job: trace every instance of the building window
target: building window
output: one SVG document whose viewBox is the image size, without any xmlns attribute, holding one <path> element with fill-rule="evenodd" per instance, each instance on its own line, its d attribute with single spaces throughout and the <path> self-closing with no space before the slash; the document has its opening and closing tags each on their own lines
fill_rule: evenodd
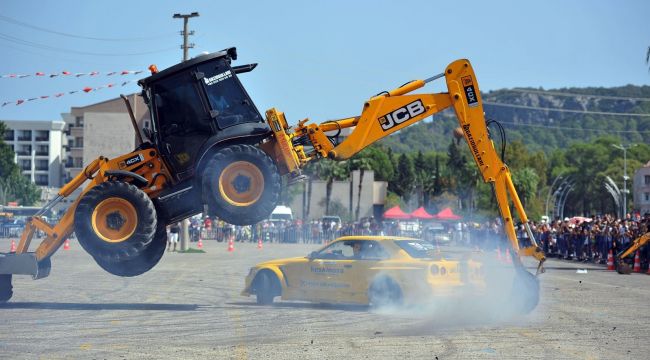
<svg viewBox="0 0 650 360">
<path fill-rule="evenodd" d="M 79 127 L 83 127 L 84 125 L 84 120 L 82 116 L 79 116 L 75 117 L 75 126 Z"/>
<path fill-rule="evenodd" d="M 645 192 L 644 195 L 646 203 L 647 202 L 649 202 L 650 200 L 650 194 L 649 192 Z"/>
<path fill-rule="evenodd" d="M 650 175 L 645 175 L 644 178 L 644 184 L 646 185 L 650 185 Z"/>
<path fill-rule="evenodd" d="M 36 185 L 43 186 L 47 186 L 48 184 L 48 177 L 47 175 L 39 174 L 35 176 L 35 181 Z"/>
</svg>

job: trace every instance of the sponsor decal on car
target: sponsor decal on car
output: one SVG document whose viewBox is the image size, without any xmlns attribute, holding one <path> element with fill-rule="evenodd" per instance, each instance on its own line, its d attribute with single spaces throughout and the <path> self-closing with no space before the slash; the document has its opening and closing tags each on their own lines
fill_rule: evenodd
<svg viewBox="0 0 650 360">
<path fill-rule="evenodd" d="M 333 268 L 319 267 L 311 266 L 310 269 L 312 273 L 323 274 L 340 274 L 344 273 L 344 270 L 339 268 Z"/>
<path fill-rule="evenodd" d="M 336 289 L 341 288 L 349 288 L 350 286 L 349 284 L 341 283 L 330 282 L 320 281 L 313 281 L 301 280 L 300 283 L 300 287 L 313 288 L 332 288 Z"/>
</svg>

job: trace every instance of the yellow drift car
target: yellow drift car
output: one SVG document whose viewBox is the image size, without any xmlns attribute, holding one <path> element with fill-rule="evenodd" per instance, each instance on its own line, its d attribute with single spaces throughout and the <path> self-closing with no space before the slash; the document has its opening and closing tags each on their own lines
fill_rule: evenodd
<svg viewBox="0 0 650 360">
<path fill-rule="evenodd" d="M 340 238 L 306 257 L 282 259 L 261 263 L 251 269 L 245 281 L 245 289 L 242 294 L 246 296 L 255 295 L 259 304 L 271 304 L 278 295 L 284 300 L 297 300 L 327 303 L 368 304 L 373 306 L 413 304 L 440 295 L 459 295 L 469 292 L 473 294 L 481 293 L 485 288 L 481 263 L 471 259 L 472 251 L 446 252 L 442 253 L 429 242 L 412 238 L 373 236 L 352 236 Z"/>
</svg>

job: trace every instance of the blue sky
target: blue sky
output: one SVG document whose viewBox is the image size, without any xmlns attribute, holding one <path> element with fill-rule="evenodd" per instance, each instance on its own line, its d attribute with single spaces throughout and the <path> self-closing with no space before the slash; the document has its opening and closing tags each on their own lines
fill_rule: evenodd
<svg viewBox="0 0 650 360">
<path fill-rule="evenodd" d="M 0 9 L 0 44 L 2 51 L 0 74 L 29 74 L 67 71 L 74 73 L 144 70 L 154 62 L 161 70 L 181 60 L 181 20 L 171 18 L 174 13 L 199 12 L 201 17 L 190 19 L 190 29 L 197 33 L 190 40 L 197 46 L 189 51 L 191 56 L 236 45 L 239 55 L 238 64 L 257 62 L 259 67 L 241 78 L 261 112 L 275 106 L 285 112 L 291 124 L 305 117 L 320 121 L 359 114 L 363 101 L 376 93 L 393 88 L 413 79 L 425 78 L 440 72 L 453 60 L 466 57 L 472 61 L 482 90 L 527 86 L 553 88 L 595 86 L 648 85 L 650 80 L 645 54 L 650 43 L 650 1 L 547 0 L 543 1 L 389 1 L 385 0 L 363 1 L 338 0 L 320 1 L 67 1 L 3 0 Z M 140 79 L 145 73 L 134 76 L 0 78 L 0 103 L 65 92 L 63 97 L 28 102 L 18 106 L 13 103 L 0 108 L 0 119 L 56 120 L 73 106 L 85 106 L 139 90 L 135 82 L 120 86 L 123 81 Z M 88 93 L 66 94 L 86 87 L 96 88 L 110 83 L 118 86 Z M 119 41 L 100 41 L 60 35 L 53 32 L 96 38 L 123 39 Z M 427 91 L 444 91 L 444 84 L 440 82 Z M 124 55 L 159 51 L 144 55 Z M 33 25 L 49 31 L 36 30 Z"/>
</svg>

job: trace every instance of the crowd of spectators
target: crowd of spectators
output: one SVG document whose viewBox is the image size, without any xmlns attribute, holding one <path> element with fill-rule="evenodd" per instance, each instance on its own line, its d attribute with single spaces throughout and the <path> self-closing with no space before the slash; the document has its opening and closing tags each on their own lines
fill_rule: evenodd
<svg viewBox="0 0 650 360">
<path fill-rule="evenodd" d="M 629 215 L 622 219 L 608 215 L 585 218 L 580 217 L 529 222 L 533 235 L 548 257 L 577 261 L 605 263 L 610 249 L 614 255 L 629 246 L 630 242 L 648 231 L 650 224 L 650 213 L 644 216 Z M 405 226 L 403 221 L 378 221 L 373 218 L 365 218 L 357 222 L 345 222 L 314 220 L 309 222 L 298 220 L 264 221 L 252 226 L 235 226 L 218 220 L 212 221 L 208 218 L 202 221 L 193 221 L 190 230 L 194 241 L 200 235 L 205 239 L 214 239 L 222 241 L 232 238 L 236 241 L 246 241 L 255 242 L 260 239 L 265 242 L 302 243 L 326 243 L 340 236 L 355 235 L 379 235 L 412 236 L 430 239 L 426 234 L 429 224 L 423 221 L 415 230 Z M 444 240 L 454 245 L 469 246 L 486 250 L 494 250 L 498 248 L 504 251 L 509 245 L 499 218 L 482 223 L 466 222 L 444 222 L 444 231 L 449 235 Z M 518 224 L 516 228 L 517 237 L 522 247 L 531 243 L 523 225 Z M 650 246 L 644 246 L 641 256 L 645 267 L 646 259 L 650 259 Z"/>
</svg>

